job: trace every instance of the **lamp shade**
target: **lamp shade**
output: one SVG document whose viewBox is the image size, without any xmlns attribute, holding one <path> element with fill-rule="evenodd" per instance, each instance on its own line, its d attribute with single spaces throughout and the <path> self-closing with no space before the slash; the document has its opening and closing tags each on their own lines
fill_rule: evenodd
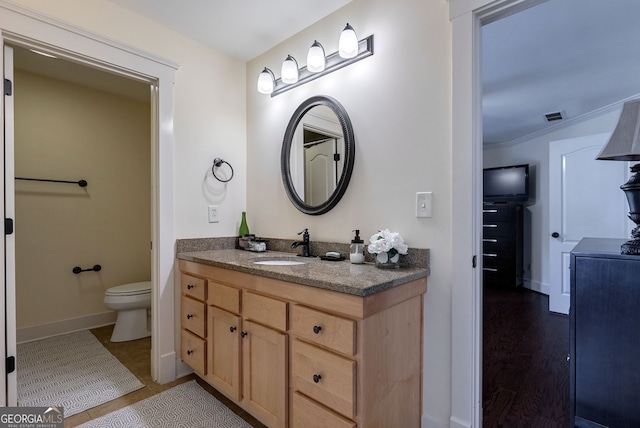
<svg viewBox="0 0 640 428">
<path fill-rule="evenodd" d="M 351 25 L 347 23 L 339 38 L 339 56 L 343 58 L 352 58 L 356 56 L 358 52 L 358 42 L 357 37 L 355 31 Z"/>
<path fill-rule="evenodd" d="M 309 49 L 307 59 L 307 70 L 311 72 L 320 72 L 324 70 L 326 62 L 324 49 L 320 43 L 316 40 Z"/>
<path fill-rule="evenodd" d="M 297 82 L 299 77 L 297 61 L 289 54 L 282 65 L 281 72 L 281 78 L 282 82 L 288 84 L 292 84 Z"/>
<path fill-rule="evenodd" d="M 640 99 L 629 101 L 624 104 L 617 124 L 609 140 L 599 154 L 596 159 L 601 160 L 636 161 L 640 161 Z"/>
<path fill-rule="evenodd" d="M 265 67 L 258 77 L 257 85 L 257 89 L 259 93 L 266 94 L 271 94 L 274 89 L 274 76 L 272 72 L 269 68 Z"/>
</svg>

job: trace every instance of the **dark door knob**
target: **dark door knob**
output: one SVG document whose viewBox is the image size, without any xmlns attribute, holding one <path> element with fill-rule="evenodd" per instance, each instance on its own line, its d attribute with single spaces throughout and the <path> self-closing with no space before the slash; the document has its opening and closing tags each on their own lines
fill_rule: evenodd
<svg viewBox="0 0 640 428">
<path fill-rule="evenodd" d="M 314 373 L 313 378 L 314 383 L 319 383 L 321 379 L 321 375 L 315 374 Z"/>
<path fill-rule="evenodd" d="M 241 337 L 243 338 L 247 336 L 248 334 L 249 333 L 244 331 L 242 332 L 241 333 Z"/>
<path fill-rule="evenodd" d="M 322 327 L 320 326 L 313 326 L 313 331 L 315 334 L 319 334 L 322 329 Z"/>
<path fill-rule="evenodd" d="M 554 232 L 550 235 L 554 238 L 557 238 L 561 235 L 557 232 Z"/>
<path fill-rule="evenodd" d="M 237 328 L 235 326 L 231 326 L 230 328 L 230 332 L 232 333 L 236 331 Z"/>
</svg>

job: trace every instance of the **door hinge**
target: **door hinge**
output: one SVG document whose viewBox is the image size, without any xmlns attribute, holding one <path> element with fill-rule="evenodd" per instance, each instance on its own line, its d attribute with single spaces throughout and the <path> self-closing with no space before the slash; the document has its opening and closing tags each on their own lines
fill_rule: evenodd
<svg viewBox="0 0 640 428">
<path fill-rule="evenodd" d="M 6 358 L 6 374 L 9 374 L 15 371 L 16 367 L 15 361 L 15 357 L 13 356 L 11 356 Z"/>
<path fill-rule="evenodd" d="M 8 79 L 5 78 L 4 81 L 4 95 L 12 96 L 12 81 Z"/>
<path fill-rule="evenodd" d="M 334 161 L 336 162 L 340 161 L 340 157 L 341 158 L 339 153 L 334 153 Z"/>
<path fill-rule="evenodd" d="M 476 268 L 477 266 L 477 255 L 474 255 L 472 258 L 472 268 Z"/>
<path fill-rule="evenodd" d="M 13 219 L 9 218 L 5 218 L 4 226 L 6 235 L 10 235 L 13 234 L 14 230 L 14 224 Z"/>
</svg>

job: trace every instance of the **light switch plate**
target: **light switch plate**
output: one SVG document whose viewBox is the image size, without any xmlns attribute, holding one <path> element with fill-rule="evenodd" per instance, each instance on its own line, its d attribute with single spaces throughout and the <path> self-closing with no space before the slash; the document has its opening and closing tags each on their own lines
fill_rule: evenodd
<svg viewBox="0 0 640 428">
<path fill-rule="evenodd" d="M 416 217 L 421 218 L 428 218 L 432 217 L 432 192 L 416 192 Z"/>
<path fill-rule="evenodd" d="M 218 223 L 219 221 L 219 207 L 214 205 L 210 205 L 209 207 L 208 205 L 208 219 L 209 223 Z"/>
</svg>

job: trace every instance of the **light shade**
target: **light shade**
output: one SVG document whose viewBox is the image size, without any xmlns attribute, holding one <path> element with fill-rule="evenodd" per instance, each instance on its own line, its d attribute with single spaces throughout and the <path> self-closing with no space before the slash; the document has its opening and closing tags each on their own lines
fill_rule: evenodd
<svg viewBox="0 0 640 428">
<path fill-rule="evenodd" d="M 289 54 L 282 65 L 281 72 L 281 79 L 283 83 L 289 84 L 296 83 L 299 77 L 297 61 Z"/>
<path fill-rule="evenodd" d="M 316 40 L 309 49 L 307 59 L 307 70 L 311 72 L 320 72 L 324 70 L 326 62 L 324 49 L 320 43 Z"/>
<path fill-rule="evenodd" d="M 356 56 L 358 52 L 358 42 L 356 34 L 352 26 L 347 23 L 344 29 L 340 35 L 339 42 L 339 56 L 343 58 L 352 58 Z"/>
<path fill-rule="evenodd" d="M 274 85 L 275 77 L 272 72 L 269 68 L 265 67 L 258 77 L 257 85 L 257 89 L 259 93 L 266 94 L 271 94 L 274 89 Z"/>
<path fill-rule="evenodd" d="M 640 161 L 640 99 L 625 102 L 619 120 L 609 140 L 599 154 L 596 159 L 601 160 Z"/>
</svg>

